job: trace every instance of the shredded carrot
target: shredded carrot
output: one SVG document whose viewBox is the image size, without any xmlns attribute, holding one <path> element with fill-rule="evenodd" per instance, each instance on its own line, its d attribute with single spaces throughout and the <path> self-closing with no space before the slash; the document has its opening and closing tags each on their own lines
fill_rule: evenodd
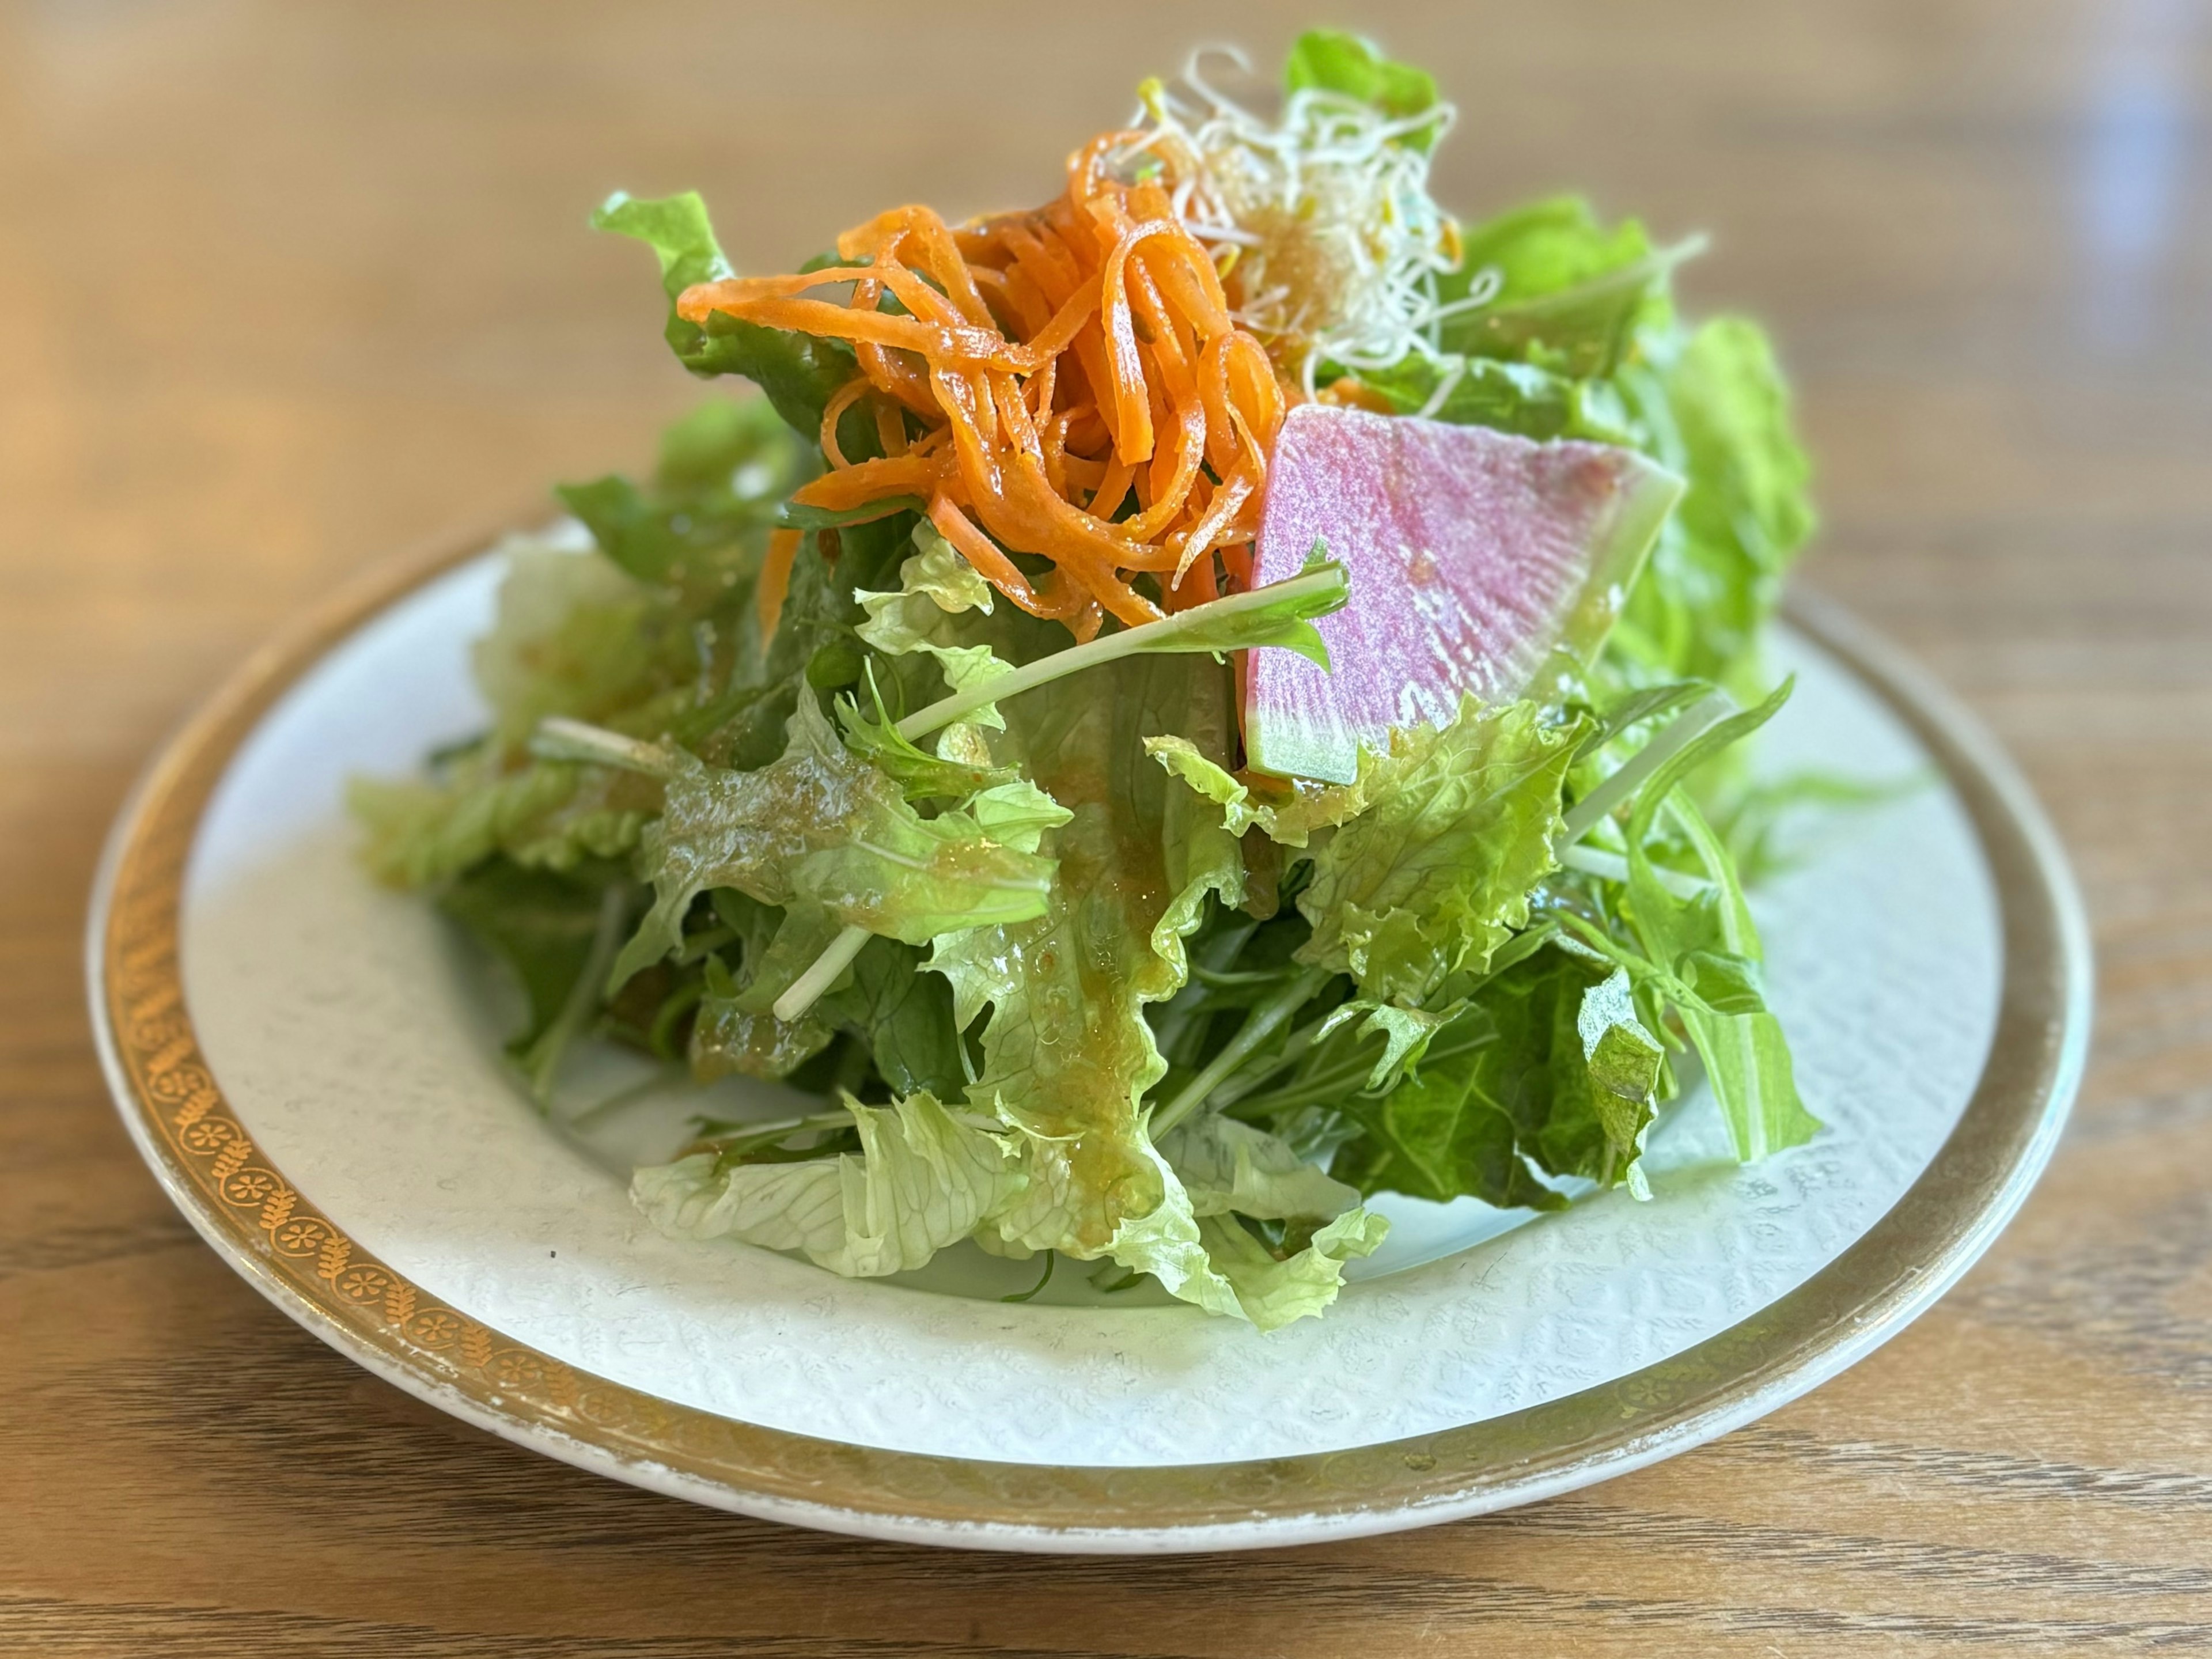
<svg viewBox="0 0 2212 1659">
<path fill-rule="evenodd" d="M 794 494 L 794 504 L 842 513 L 921 500 L 938 532 L 1015 605 L 1090 638 L 1109 614 L 1128 626 L 1249 585 L 1268 459 L 1291 398 L 1261 342 L 1237 324 L 1218 264 L 1176 215 L 1170 194 L 1156 176 L 1124 183 L 1122 171 L 1142 158 L 1143 134 L 1103 133 L 1069 160 L 1065 191 L 1048 205 L 951 227 L 925 206 L 897 207 L 839 237 L 836 265 L 813 272 L 702 283 L 680 296 L 678 313 L 696 323 L 714 313 L 849 343 L 860 371 L 830 400 L 820 432 L 828 471 Z M 798 533 L 778 532 L 760 589 L 764 634 L 780 609 Z M 857 404 L 871 417 L 880 456 L 848 457 L 838 423 Z"/>
<path fill-rule="evenodd" d="M 819 427 L 818 444 L 830 468 L 842 471 L 852 465 L 842 453 L 837 434 L 838 425 L 843 415 L 868 389 L 868 381 L 864 375 L 849 382 L 831 396 L 825 406 Z"/>
<path fill-rule="evenodd" d="M 791 572 L 803 535 L 798 529 L 780 529 L 771 532 L 756 593 L 756 611 L 763 651 L 775 634 L 787 593 Z"/>
</svg>

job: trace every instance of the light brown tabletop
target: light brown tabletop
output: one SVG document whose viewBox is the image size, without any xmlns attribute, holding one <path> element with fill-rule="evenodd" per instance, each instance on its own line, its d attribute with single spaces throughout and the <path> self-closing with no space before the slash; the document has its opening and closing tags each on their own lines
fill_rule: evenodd
<svg viewBox="0 0 2212 1659">
<path fill-rule="evenodd" d="M 1859 1367 L 1759 1424 L 1643 1474 L 1496 1518 L 1328 1548 L 1145 1563 L 963 1556 L 817 1536 L 689 1508 L 521 1452 L 413 1402 L 296 1330 L 199 1243 L 139 1164 L 108 1105 L 87 1034 L 79 937 L 97 845 L 133 774 L 179 718 L 283 617 L 370 562 L 648 452 L 655 426 L 696 394 L 657 341 L 657 298 L 639 250 L 590 236 L 582 216 L 608 188 L 705 190 L 739 263 L 781 268 L 883 205 L 926 198 L 954 214 L 1045 198 L 1065 151 L 1125 112 L 1134 83 L 1200 39 L 1237 34 L 1272 61 L 1307 7 L 1049 6 L 321 5 L 0 2 L 0 1653 L 759 1656 L 2008 1653 L 2212 1647 L 2212 7 L 2190 0 L 1367 6 L 1356 21 L 1440 76 L 1462 107 L 1440 192 L 1468 213 L 1560 185 L 1715 247 L 1682 281 L 1692 306 L 1755 310 L 1778 331 L 1818 459 L 1826 526 L 1805 575 L 1911 647 L 2011 744 L 2069 843 L 2094 915 L 2101 981 L 2094 1062 L 2057 1160 L 2011 1231 L 1933 1312 Z"/>
</svg>

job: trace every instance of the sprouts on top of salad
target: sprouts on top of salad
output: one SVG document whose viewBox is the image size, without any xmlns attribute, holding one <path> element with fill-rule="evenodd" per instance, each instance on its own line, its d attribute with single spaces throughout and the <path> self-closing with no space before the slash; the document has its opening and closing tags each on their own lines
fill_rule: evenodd
<svg viewBox="0 0 2212 1659">
<path fill-rule="evenodd" d="M 735 276 L 696 197 L 610 200 L 595 222 L 654 249 L 669 301 L 666 339 L 694 374 L 749 378 L 766 398 L 711 403 L 668 432 L 653 476 L 563 487 L 568 520 L 511 543 L 497 620 L 473 659 L 491 726 L 411 780 L 356 785 L 374 871 L 428 894 L 514 969 L 530 1012 L 509 1053 L 541 1103 L 580 1039 L 612 1040 L 714 1078 L 775 1078 L 817 1099 L 774 1121 L 697 1120 L 693 1144 L 633 1177 L 636 1203 L 670 1233 L 795 1251 L 848 1276 L 901 1273 L 963 1239 L 1014 1259 L 1049 1252 L 1267 1329 L 1322 1310 L 1387 1228 L 1370 1194 L 1553 1209 L 1595 1186 L 1645 1194 L 1644 1138 L 1693 1054 L 1746 1159 L 1810 1137 L 1729 842 L 1685 785 L 1782 703 L 1761 690 L 1758 634 L 1812 520 L 1782 385 L 1759 329 L 1737 319 L 1685 325 L 1668 297 L 1674 250 L 1560 198 L 1462 228 L 1430 198 L 1427 156 L 1451 119 L 1431 81 L 1352 36 L 1317 31 L 1295 46 L 1277 118 L 1231 104 L 1200 73 L 1143 88 L 1136 120 L 1080 148 L 1048 205 L 952 226 L 919 205 L 883 213 L 790 276 Z"/>
</svg>

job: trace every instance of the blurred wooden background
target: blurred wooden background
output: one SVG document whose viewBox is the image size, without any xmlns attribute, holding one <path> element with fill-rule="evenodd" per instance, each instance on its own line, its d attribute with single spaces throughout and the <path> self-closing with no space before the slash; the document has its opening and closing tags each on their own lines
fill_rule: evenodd
<svg viewBox="0 0 2212 1659">
<path fill-rule="evenodd" d="M 1392 3 L 1338 9 L 1442 78 L 1463 114 L 1440 164 L 1443 198 L 1469 212 L 1570 184 L 1669 234 L 1710 228 L 1716 250 L 1685 278 L 1692 305 L 1753 308 L 1777 326 L 1817 453 L 1827 526 L 1807 574 L 1921 653 L 2012 744 L 2070 842 L 2095 914 L 2103 982 L 2095 1062 L 2073 1127 L 2045 1183 L 1987 1261 L 1910 1333 L 1797 1406 L 1676 1462 L 1522 1512 L 1419 1534 L 1261 1557 L 1106 1563 L 962 1557 L 823 1538 L 691 1510 L 529 1456 L 419 1407 L 299 1334 L 198 1244 L 137 1163 L 106 1102 L 81 1006 L 79 927 L 98 842 L 131 776 L 167 729 L 277 621 L 359 566 L 533 496 L 549 480 L 642 459 L 658 422 L 696 394 L 656 339 L 658 299 L 639 250 L 589 236 L 583 216 L 608 188 L 705 190 L 740 263 L 786 265 L 879 206 L 925 197 L 954 214 L 1047 197 L 1065 151 L 1126 111 L 1134 83 L 1204 39 L 1240 38 L 1269 64 L 1315 3 L 794 7 L 0 0 L 0 1651 L 95 1655 L 774 1656 L 1935 1653 L 2212 1649 L 2212 7 L 2189 0 Z"/>
</svg>

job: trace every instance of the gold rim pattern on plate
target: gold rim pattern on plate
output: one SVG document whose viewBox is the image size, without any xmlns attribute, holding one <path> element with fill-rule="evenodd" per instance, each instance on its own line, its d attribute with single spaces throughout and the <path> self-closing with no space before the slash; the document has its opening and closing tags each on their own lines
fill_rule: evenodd
<svg viewBox="0 0 2212 1659">
<path fill-rule="evenodd" d="M 325 1340 L 456 1413 L 570 1461 L 712 1504 L 847 1531 L 1048 1549 L 1207 1547 L 1389 1528 L 1511 1505 L 1656 1460 L 1770 1411 L 1859 1358 L 1927 1306 L 1973 1261 L 2018 1206 L 2055 1143 L 2084 1061 L 2091 988 L 2087 927 L 2057 843 L 2001 751 L 1917 670 L 1829 604 L 1796 595 L 1790 618 L 1884 701 L 1929 750 L 1974 824 L 2000 900 L 2003 978 L 1991 1054 L 1959 1125 L 1913 1186 L 1867 1234 L 1796 1290 L 1732 1328 L 1661 1363 L 1575 1395 L 1460 1428 L 1337 1452 L 1211 1465 L 1064 1468 L 948 1458 L 837 1443 L 721 1417 L 592 1375 L 511 1339 L 433 1297 L 364 1251 L 254 1148 L 198 1047 L 183 991 L 178 937 L 185 864 L 205 805 L 233 757 L 264 713 L 336 643 L 386 606 L 487 547 L 475 537 L 349 589 L 254 657 L 163 751 L 117 823 L 95 897 L 88 945 L 94 1025 L 119 1108 L 153 1170 L 191 1220 L 251 1283 Z"/>
</svg>

